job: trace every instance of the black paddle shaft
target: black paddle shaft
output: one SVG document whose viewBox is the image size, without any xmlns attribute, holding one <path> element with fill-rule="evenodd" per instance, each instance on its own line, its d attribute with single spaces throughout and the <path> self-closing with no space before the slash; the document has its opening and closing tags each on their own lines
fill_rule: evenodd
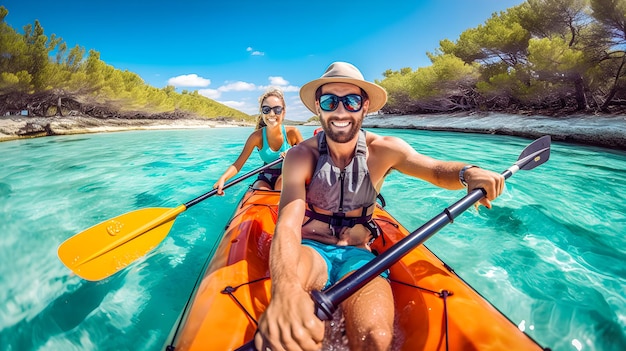
<svg viewBox="0 0 626 351">
<path fill-rule="evenodd" d="M 316 316 L 322 320 L 330 320 L 340 303 L 377 276 L 389 268 L 412 250 L 424 242 L 447 224 L 452 223 L 455 218 L 485 196 L 486 192 L 483 188 L 473 190 L 463 198 L 444 210 L 438 215 L 401 240 L 388 250 L 377 256 L 364 266 L 360 268 L 344 280 L 340 281 L 323 292 L 319 291 L 312 291 L 311 295 L 316 305 Z M 505 179 L 509 179 L 518 169 L 527 170 L 532 169 L 548 160 L 550 149 L 550 136 L 545 136 L 538 139 L 524 149 L 518 160 L 514 165 L 502 173 Z"/>
<path fill-rule="evenodd" d="M 330 320 L 338 305 L 374 278 L 389 268 L 416 247 L 420 245 L 442 228 L 449 223 L 452 223 L 455 218 L 470 207 L 476 202 L 485 196 L 485 191 L 482 189 L 475 189 L 466 196 L 454 204 L 447 208 L 438 215 L 398 242 L 391 248 L 377 256 L 366 265 L 357 270 L 347 278 L 339 282 L 323 292 L 315 290 L 310 293 L 316 305 L 316 316 L 322 320 Z"/>
<path fill-rule="evenodd" d="M 223 189 L 226 189 L 256 174 L 260 173 L 273 166 L 278 164 L 283 161 L 283 157 L 279 157 L 279 158 L 261 167 L 247 173 L 231 181 L 223 186 Z M 214 189 L 184 204 L 187 209 L 192 206 L 216 194 L 218 189 Z"/>
</svg>

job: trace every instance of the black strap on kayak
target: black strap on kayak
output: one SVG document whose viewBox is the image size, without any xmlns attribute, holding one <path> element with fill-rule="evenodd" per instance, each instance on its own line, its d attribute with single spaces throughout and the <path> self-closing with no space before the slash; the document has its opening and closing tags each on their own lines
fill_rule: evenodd
<svg viewBox="0 0 626 351">
<path fill-rule="evenodd" d="M 235 287 L 229 286 L 225 287 L 221 292 L 222 294 L 226 294 L 230 296 L 233 300 L 248 317 L 256 326 L 258 326 L 258 322 L 251 314 L 242 304 L 237 298 L 234 293 L 238 288 L 255 283 L 263 281 L 269 279 L 269 276 L 247 282 L 239 285 Z"/>
<path fill-rule="evenodd" d="M 439 297 L 443 299 L 444 309 L 444 318 L 445 332 L 446 346 L 446 350 L 448 350 L 449 346 L 449 338 L 448 340 L 449 332 L 448 327 L 449 325 L 448 320 L 447 301 L 447 297 L 452 295 L 452 292 L 450 292 L 446 290 L 442 290 L 439 296 Z"/>
<path fill-rule="evenodd" d="M 444 313 L 443 314 L 445 334 L 445 339 L 446 351 L 450 350 L 449 349 L 449 339 L 448 337 L 449 333 L 449 329 L 447 303 L 447 298 L 453 295 L 453 292 L 446 290 L 436 291 L 425 288 L 412 284 L 392 279 L 388 281 L 417 289 L 431 293 L 439 297 L 443 300 Z"/>
</svg>

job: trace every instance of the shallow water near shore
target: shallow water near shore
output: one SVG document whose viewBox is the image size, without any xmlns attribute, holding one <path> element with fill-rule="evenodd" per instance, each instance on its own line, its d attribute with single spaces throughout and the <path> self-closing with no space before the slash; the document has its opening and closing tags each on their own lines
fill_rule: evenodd
<svg viewBox="0 0 626 351">
<path fill-rule="evenodd" d="M 0 143 L 0 250 L 0 344 L 7 350 L 161 350 L 205 262 L 214 251 L 224 227 L 247 185 L 238 185 L 226 191 L 226 196 L 209 198 L 178 216 L 171 231 L 158 248 L 117 274 L 99 282 L 87 282 L 75 276 L 59 262 L 56 252 L 59 243 L 95 224 L 130 211 L 147 207 L 174 207 L 209 191 L 217 178 L 237 156 L 251 128 L 141 131 L 52 137 Z M 508 181 L 506 193 L 494 202 L 494 209 L 470 209 L 427 241 L 426 245 L 517 325 L 543 345 L 554 350 L 625 350 L 626 342 L 626 152 L 554 142 L 549 162 L 531 171 L 520 171 Z M 531 140 L 508 136 L 379 129 L 373 132 L 401 137 L 422 153 L 437 158 L 467 162 L 500 172 L 509 167 Z M 464 195 L 462 191 L 443 190 L 393 171 L 382 188 L 388 211 L 409 229 L 415 229 Z M 262 165 L 254 153 L 242 171 L 248 171 Z M 300 127 L 304 138 L 311 136 L 315 127 Z"/>
</svg>

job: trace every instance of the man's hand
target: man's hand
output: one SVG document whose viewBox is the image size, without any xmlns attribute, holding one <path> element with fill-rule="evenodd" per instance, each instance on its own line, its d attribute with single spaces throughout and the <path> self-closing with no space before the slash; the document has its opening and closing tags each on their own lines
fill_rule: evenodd
<svg viewBox="0 0 626 351">
<path fill-rule="evenodd" d="M 474 189 L 481 188 L 485 190 L 487 194 L 478 203 L 490 209 L 492 208 L 491 203 L 494 199 L 501 195 L 504 190 L 505 184 L 505 178 L 501 174 L 476 167 L 466 169 L 464 177 L 468 185 L 468 193 Z"/>
<path fill-rule="evenodd" d="M 309 294 L 299 286 L 293 285 L 281 292 L 274 293 L 269 305 L 259 321 L 258 330 L 254 338 L 255 349 L 262 351 L 280 351 L 284 350 L 295 351 L 304 350 L 308 351 L 321 350 L 324 334 L 324 322 L 318 319 L 314 313 L 314 303 Z"/>
</svg>

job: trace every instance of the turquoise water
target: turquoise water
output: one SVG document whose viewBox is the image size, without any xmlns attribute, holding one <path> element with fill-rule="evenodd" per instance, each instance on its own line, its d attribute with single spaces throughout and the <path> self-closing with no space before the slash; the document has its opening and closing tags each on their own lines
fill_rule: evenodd
<svg viewBox="0 0 626 351">
<path fill-rule="evenodd" d="M 207 256 L 211 255 L 222 231 L 246 185 L 233 186 L 224 197 L 213 197 L 182 213 L 161 245 L 130 267 L 101 282 L 87 282 L 75 276 L 58 261 L 56 250 L 60 242 L 102 221 L 139 208 L 176 206 L 209 191 L 215 180 L 237 156 L 251 128 L 226 128 L 170 131 L 144 131 L 53 137 L 0 143 L 0 344 L 4 350 L 160 350 L 188 297 Z M 426 244 L 514 322 L 544 345 L 556 350 L 626 350 L 626 153 L 591 147 L 553 143 L 550 161 L 532 171 L 520 171 L 508 181 L 506 193 L 494 202 L 494 209 L 469 210 L 430 239 Z M 439 158 L 464 161 L 500 172 L 509 167 L 530 140 L 503 136 L 403 130 L 376 130 L 381 134 L 401 136 L 422 153 Z M 392 172 L 383 188 L 388 210 L 409 229 L 415 229 L 463 195 L 462 191 L 445 191 Z M 258 168 L 260 161 L 253 155 L 244 170 Z M 301 127 L 304 137 L 312 136 L 314 127 Z"/>
</svg>

